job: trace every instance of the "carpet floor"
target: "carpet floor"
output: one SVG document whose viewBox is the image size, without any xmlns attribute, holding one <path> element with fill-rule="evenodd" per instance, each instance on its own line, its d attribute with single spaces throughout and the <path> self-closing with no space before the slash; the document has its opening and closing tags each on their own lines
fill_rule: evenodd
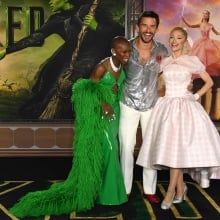
<svg viewBox="0 0 220 220">
<path fill-rule="evenodd" d="M 188 192 L 186 200 L 183 203 L 172 205 L 171 209 L 165 211 L 160 208 L 160 204 L 151 204 L 142 197 L 143 188 L 142 190 L 142 182 L 139 180 L 135 180 L 133 186 L 131 196 L 128 202 L 120 206 L 105 206 L 97 205 L 91 210 L 81 213 L 77 213 L 73 212 L 68 215 L 56 216 L 44 216 L 36 218 L 24 218 L 24 220 L 60 220 L 79 219 L 84 220 L 88 219 L 111 220 L 172 220 L 176 219 L 191 220 L 195 219 L 210 220 L 220 220 L 220 180 L 211 180 L 211 184 L 209 188 L 203 189 L 188 176 L 184 176 L 188 187 Z M 8 212 L 8 208 L 12 206 L 20 197 L 28 192 L 47 188 L 55 181 L 45 180 L 14 180 L 10 181 L 0 181 L 0 220 L 17 220 L 18 218 L 14 217 Z M 158 171 L 157 195 L 162 199 L 163 199 L 168 183 L 168 173 L 166 172 Z"/>
</svg>

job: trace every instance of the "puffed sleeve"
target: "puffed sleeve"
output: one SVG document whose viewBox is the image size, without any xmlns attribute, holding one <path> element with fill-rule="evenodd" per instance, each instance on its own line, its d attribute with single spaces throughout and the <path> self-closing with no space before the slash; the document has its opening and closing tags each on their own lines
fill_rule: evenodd
<svg viewBox="0 0 220 220">
<path fill-rule="evenodd" d="M 163 58 L 160 64 L 160 72 L 163 72 L 164 68 L 169 64 L 171 63 L 171 57 L 166 57 L 164 58 Z"/>
<path fill-rule="evenodd" d="M 205 71 L 205 65 L 201 62 L 197 56 L 191 56 L 191 63 L 192 61 L 191 69 L 192 73 L 199 74 Z"/>
</svg>

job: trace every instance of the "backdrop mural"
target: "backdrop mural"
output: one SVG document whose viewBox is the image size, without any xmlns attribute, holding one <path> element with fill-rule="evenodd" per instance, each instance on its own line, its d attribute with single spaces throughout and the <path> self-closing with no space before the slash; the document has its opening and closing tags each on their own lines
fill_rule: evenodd
<svg viewBox="0 0 220 220">
<path fill-rule="evenodd" d="M 70 102 L 71 86 L 78 78 L 88 78 L 94 66 L 102 59 L 110 54 L 110 47 L 112 38 L 117 35 L 124 35 L 124 16 L 125 0 L 114 1 L 108 0 L 69 0 L 69 9 L 60 11 L 56 10 L 59 6 L 55 0 L 5 0 L 0 2 L 0 100 L 0 120 L 5 121 L 28 120 L 32 121 L 51 120 L 68 120 L 73 119 L 72 107 Z M 88 15 L 95 17 L 96 25 L 89 27 L 83 25 L 82 21 Z M 64 1 L 60 0 L 59 4 Z"/>
<path fill-rule="evenodd" d="M 187 52 L 191 52 L 194 45 L 193 52 L 198 55 L 202 62 L 206 65 L 207 71 L 210 74 L 214 81 L 214 85 L 211 91 L 208 93 L 200 100 L 202 104 L 213 120 L 220 121 L 220 25 L 219 21 L 220 5 L 220 0 L 210 0 L 178 0 L 174 1 L 164 0 L 163 1 L 157 0 L 146 0 L 146 9 L 156 11 L 160 16 L 161 23 L 159 29 L 159 31 L 157 35 L 157 39 L 167 45 L 169 32 L 173 26 L 180 26 L 184 27 L 187 31 L 189 36 L 188 40 L 189 44 L 188 45 Z M 203 17 L 205 16 L 209 16 L 209 27 L 203 25 L 203 28 L 200 24 Z M 195 87 L 199 87 L 201 84 L 201 80 L 195 77 L 194 83 Z"/>
</svg>

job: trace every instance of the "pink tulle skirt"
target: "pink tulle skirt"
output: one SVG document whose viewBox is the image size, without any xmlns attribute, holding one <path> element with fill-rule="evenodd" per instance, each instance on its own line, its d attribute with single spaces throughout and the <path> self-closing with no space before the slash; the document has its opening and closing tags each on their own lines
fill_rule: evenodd
<svg viewBox="0 0 220 220">
<path fill-rule="evenodd" d="M 198 56 L 201 61 L 206 67 L 207 72 L 212 76 L 220 76 L 220 41 L 205 38 L 201 38 L 195 41 L 191 50 L 191 54 L 194 55 Z"/>
</svg>

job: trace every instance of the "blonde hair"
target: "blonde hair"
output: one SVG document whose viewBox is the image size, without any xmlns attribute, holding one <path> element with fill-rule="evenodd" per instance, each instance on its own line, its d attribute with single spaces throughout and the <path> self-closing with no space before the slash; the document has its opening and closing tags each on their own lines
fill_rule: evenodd
<svg viewBox="0 0 220 220">
<path fill-rule="evenodd" d="M 209 10 L 205 9 L 204 11 L 203 9 L 203 15 L 205 12 L 206 14 L 207 12 L 209 17 L 207 18 L 207 22 L 209 22 L 210 12 Z M 203 22 L 203 17 L 202 20 Z"/>
<path fill-rule="evenodd" d="M 183 34 L 185 38 L 185 44 L 183 50 L 183 54 L 189 54 L 190 50 L 190 47 L 187 39 L 188 37 L 187 31 L 183 28 L 178 26 L 176 27 L 175 27 L 170 31 L 170 35 L 175 31 L 181 31 Z"/>
<path fill-rule="evenodd" d="M 204 13 L 208 13 L 209 17 L 210 15 L 210 11 L 206 9 L 202 12 Z"/>
<path fill-rule="evenodd" d="M 186 40 L 187 40 L 188 35 L 185 29 L 181 27 L 177 26 L 178 27 L 174 27 L 170 32 L 170 36 L 174 31 L 178 30 L 182 32 Z"/>
</svg>

